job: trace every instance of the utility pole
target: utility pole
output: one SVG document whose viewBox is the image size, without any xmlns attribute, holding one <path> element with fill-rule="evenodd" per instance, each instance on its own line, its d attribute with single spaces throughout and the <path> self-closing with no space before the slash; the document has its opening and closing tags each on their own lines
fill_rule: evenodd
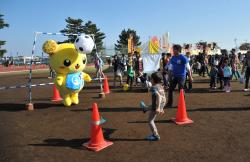
<svg viewBox="0 0 250 162">
<path fill-rule="evenodd" d="M 18 52 L 17 50 L 17 55 L 18 65 L 19 67 L 19 61 Z"/>
<path fill-rule="evenodd" d="M 41 64 L 43 64 L 43 59 L 44 53 L 42 51 L 42 55 Z"/>
<path fill-rule="evenodd" d="M 237 47 L 238 49 L 237 44 L 237 38 L 234 39 L 235 47 L 236 52 L 237 51 Z"/>
</svg>

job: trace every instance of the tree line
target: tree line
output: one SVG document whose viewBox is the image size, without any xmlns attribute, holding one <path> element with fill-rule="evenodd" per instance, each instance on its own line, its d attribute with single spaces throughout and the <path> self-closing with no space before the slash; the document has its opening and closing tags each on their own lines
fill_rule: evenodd
<svg viewBox="0 0 250 162">
<path fill-rule="evenodd" d="M 98 28 L 96 24 L 91 21 L 87 21 L 85 24 L 82 19 L 78 18 L 76 19 L 69 17 L 65 19 L 66 23 L 66 27 L 60 31 L 61 33 L 68 34 L 79 34 L 83 33 L 88 34 L 94 34 L 94 37 L 97 51 L 98 53 L 99 52 L 104 49 L 104 45 L 103 41 L 106 37 L 105 33 L 100 30 L 100 28 Z M 129 35 L 133 34 L 135 46 L 139 46 L 141 44 L 139 41 L 140 37 L 137 35 L 135 30 L 130 29 L 126 30 L 124 28 L 119 36 L 119 39 L 115 45 L 115 50 L 120 52 L 122 53 L 126 52 L 123 50 L 127 48 L 127 42 Z M 0 29 L 2 29 L 10 26 L 4 20 L 3 16 L 0 12 Z M 7 49 L 2 49 L 2 46 L 6 44 L 6 41 L 0 40 L 0 57 L 3 57 L 6 52 L 7 54 Z M 77 36 L 73 35 L 69 35 L 67 39 L 63 41 L 57 43 L 64 43 L 68 42 L 69 43 L 73 43 L 75 40 Z M 95 53 L 96 51 L 94 49 L 93 53 Z"/>
<path fill-rule="evenodd" d="M 3 16 L 0 12 L 0 29 L 2 29 L 6 27 L 9 27 L 9 24 L 5 23 L 5 22 L 3 18 L 4 14 Z M 6 42 L 7 41 L 0 40 L 0 57 L 1 57 L 8 51 L 4 49 L 2 49 L 3 44 L 4 46 Z"/>
</svg>

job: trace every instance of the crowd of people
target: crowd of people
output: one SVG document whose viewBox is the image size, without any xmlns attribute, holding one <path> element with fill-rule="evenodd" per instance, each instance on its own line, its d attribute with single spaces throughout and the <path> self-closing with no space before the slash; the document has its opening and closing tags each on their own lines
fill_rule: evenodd
<svg viewBox="0 0 250 162">
<path fill-rule="evenodd" d="M 245 88 L 244 86 L 244 91 L 249 91 L 248 85 L 249 79 L 249 65 L 250 67 L 249 59 L 250 51 L 244 55 L 240 53 L 236 53 L 236 49 L 232 49 L 229 54 L 226 50 L 222 50 L 221 55 L 216 54 L 214 55 L 208 55 L 206 50 L 205 50 L 197 55 L 193 55 L 189 52 L 182 54 L 187 60 L 186 74 L 185 75 L 183 83 L 179 84 L 179 88 L 184 88 L 186 92 L 192 91 L 193 84 L 192 83 L 192 76 L 195 74 L 202 77 L 209 77 L 210 81 L 209 85 L 210 89 L 220 89 L 226 92 L 231 92 L 231 86 L 230 81 L 234 79 L 237 80 L 244 80 Z M 128 54 L 127 58 L 123 53 L 121 56 L 115 55 L 110 63 L 113 65 L 114 73 L 114 87 L 116 87 L 116 82 L 119 81 L 121 87 L 124 85 L 123 80 L 124 76 L 127 76 L 126 84 L 128 84 L 130 90 L 135 86 L 141 85 L 146 88 L 150 83 L 150 76 L 143 73 L 143 62 L 141 56 L 137 51 L 133 54 Z M 170 86 L 171 82 L 174 81 L 171 77 L 171 66 L 170 61 L 173 56 L 169 53 L 162 53 L 161 65 L 158 71 L 162 74 L 163 80 L 163 85 L 165 89 L 171 91 Z M 178 45 L 179 54 L 181 52 L 181 46 Z"/>
<path fill-rule="evenodd" d="M 112 63 L 114 70 L 114 88 L 116 85 L 117 78 L 119 78 L 120 86 L 123 86 L 123 77 L 127 75 L 127 80 L 126 84 L 129 85 L 130 90 L 139 84 L 144 85 L 144 87 L 150 88 L 152 99 L 151 106 L 147 106 L 142 100 L 140 106 L 144 113 L 149 111 L 148 121 L 152 134 L 146 138 L 151 141 L 160 140 L 160 136 L 154 121 L 158 114 L 164 114 L 164 107 L 173 108 L 173 92 L 178 84 L 178 90 L 183 89 L 187 92 L 192 92 L 193 84 L 193 75 L 195 74 L 201 77 L 209 77 L 210 81 L 209 84 L 209 88 L 213 90 L 217 89 L 217 85 L 217 84 L 221 85 L 218 88 L 226 92 L 230 92 L 232 87 L 230 83 L 232 79 L 241 80 L 241 82 L 245 84 L 244 91 L 249 91 L 249 86 L 248 88 L 250 73 L 250 50 L 244 55 L 237 53 L 235 49 L 232 49 L 229 54 L 225 49 L 221 51 L 222 55 L 208 55 L 206 50 L 193 57 L 189 51 L 184 54 L 181 53 L 182 49 L 181 45 L 173 45 L 173 54 L 167 53 L 162 53 L 161 64 L 160 68 L 149 76 L 149 74 L 143 74 L 143 61 L 138 51 L 133 54 L 128 54 L 128 59 L 123 54 L 120 58 L 117 54 L 113 57 Z M 168 97 L 165 96 L 166 89 L 168 92 Z"/>
<path fill-rule="evenodd" d="M 135 83 L 135 86 L 138 86 L 139 84 L 140 83 L 146 81 L 146 77 L 144 80 L 145 74 L 143 76 L 143 66 L 142 59 L 139 53 L 138 52 L 134 52 L 134 54 L 129 54 L 127 59 L 123 53 L 121 57 L 120 57 L 117 55 L 115 55 L 112 61 L 113 68 L 114 70 L 114 87 L 116 87 L 116 82 L 118 77 L 119 78 L 120 86 L 121 88 L 123 85 L 123 76 L 127 76 L 127 79 L 126 84 L 128 84 L 130 88 L 130 91 L 133 87 Z"/>
</svg>

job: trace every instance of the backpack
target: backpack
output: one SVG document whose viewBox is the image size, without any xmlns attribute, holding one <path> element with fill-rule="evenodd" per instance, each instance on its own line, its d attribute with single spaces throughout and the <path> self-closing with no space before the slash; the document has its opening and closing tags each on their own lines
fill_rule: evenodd
<svg viewBox="0 0 250 162">
<path fill-rule="evenodd" d="M 231 77 L 232 73 L 232 71 L 230 67 L 229 66 L 225 66 L 223 69 L 224 78 L 225 77 Z"/>
</svg>

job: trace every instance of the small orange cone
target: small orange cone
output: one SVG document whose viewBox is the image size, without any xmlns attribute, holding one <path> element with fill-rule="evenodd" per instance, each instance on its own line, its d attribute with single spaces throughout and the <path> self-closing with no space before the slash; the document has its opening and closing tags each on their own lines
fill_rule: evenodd
<svg viewBox="0 0 250 162">
<path fill-rule="evenodd" d="M 180 95 L 178 104 L 178 108 L 176 116 L 176 118 L 173 118 L 172 121 L 173 121 L 177 124 L 180 125 L 193 123 L 193 121 L 187 117 L 186 108 L 184 96 L 184 92 L 182 88 L 180 91 Z"/>
<path fill-rule="evenodd" d="M 103 92 L 106 94 L 110 93 L 108 81 L 108 79 L 106 75 L 104 78 L 104 85 Z"/>
<path fill-rule="evenodd" d="M 26 106 L 26 110 L 30 110 L 28 111 L 34 110 L 34 106 L 33 103 L 29 102 L 31 103 L 27 103 Z"/>
<path fill-rule="evenodd" d="M 60 94 L 56 87 L 56 85 L 53 85 L 53 96 L 51 101 L 61 101 L 62 99 L 60 96 Z"/>
<path fill-rule="evenodd" d="M 100 119 L 98 108 L 96 103 L 95 102 L 92 106 L 92 123 L 93 121 L 91 128 L 91 138 L 89 142 L 83 144 L 83 146 L 87 147 L 87 148 L 96 152 L 101 150 L 113 144 L 113 142 L 107 141 L 104 139 L 101 126 L 99 125 L 103 123 L 102 122 Z"/>
</svg>

